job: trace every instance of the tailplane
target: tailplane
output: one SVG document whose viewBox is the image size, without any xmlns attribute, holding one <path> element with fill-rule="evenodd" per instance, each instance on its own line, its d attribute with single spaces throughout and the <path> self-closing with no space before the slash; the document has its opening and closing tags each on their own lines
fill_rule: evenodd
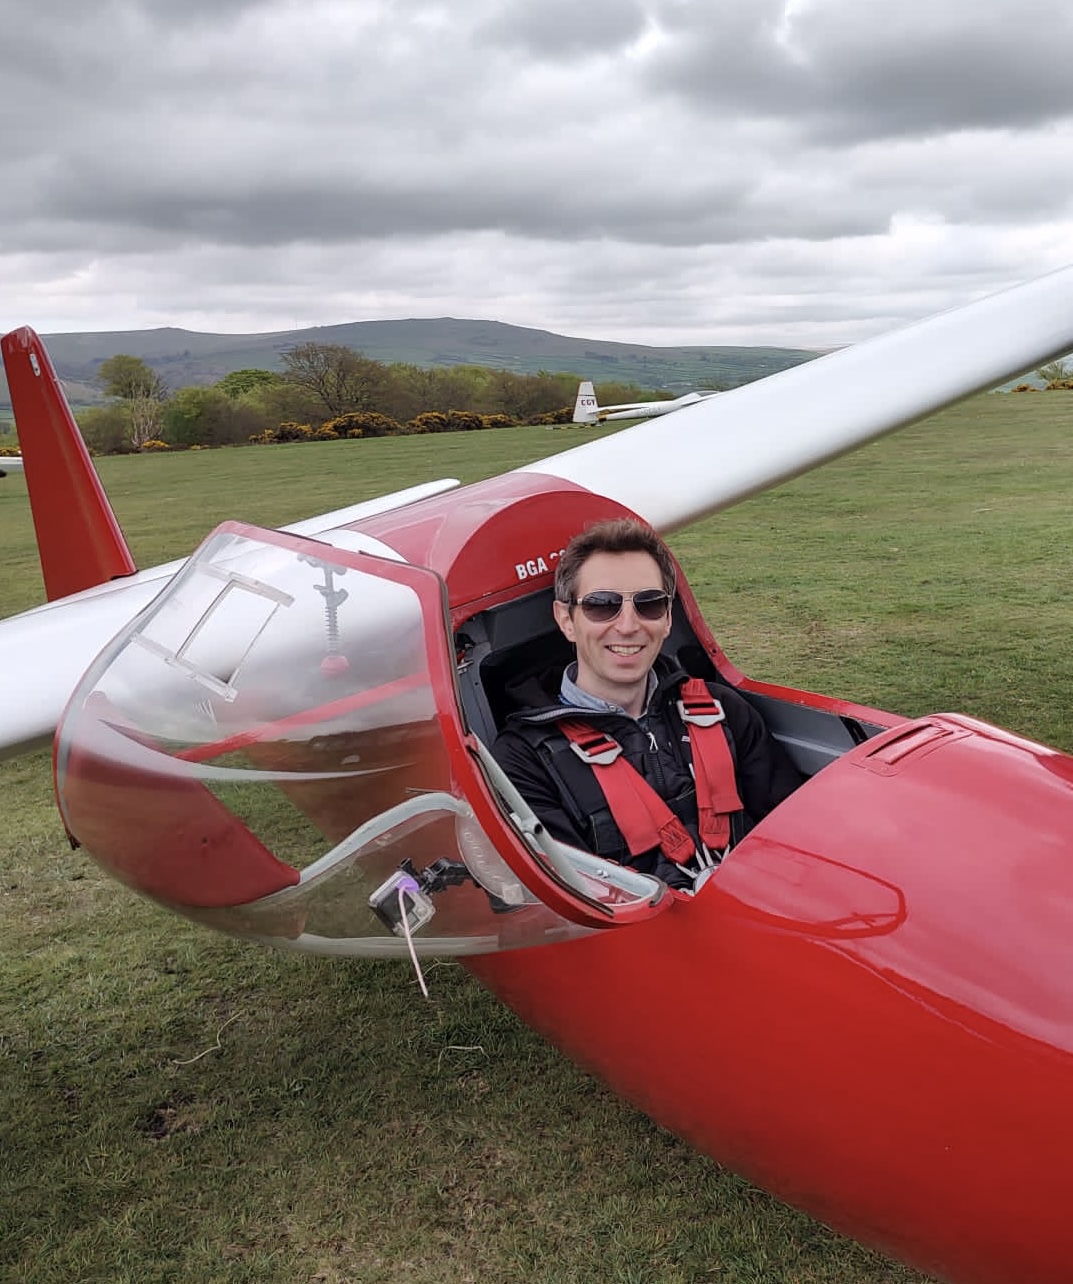
<svg viewBox="0 0 1073 1284">
<path fill-rule="evenodd" d="M 50 601 L 135 572 L 136 567 L 44 346 L 34 331 L 25 327 L 5 335 L 0 342 L 27 483 L 46 592 Z"/>
<path fill-rule="evenodd" d="M 598 422 L 599 414 L 599 408 L 592 381 L 582 381 L 579 385 L 572 422 L 579 424 Z"/>
</svg>

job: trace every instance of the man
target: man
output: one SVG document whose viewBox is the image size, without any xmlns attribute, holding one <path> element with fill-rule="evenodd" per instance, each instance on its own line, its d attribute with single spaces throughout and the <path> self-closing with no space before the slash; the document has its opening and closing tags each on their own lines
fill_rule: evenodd
<svg viewBox="0 0 1073 1284">
<path fill-rule="evenodd" d="M 524 679 L 507 691 L 518 706 L 493 744 L 493 754 L 553 837 L 659 877 L 675 887 L 689 888 L 699 873 L 717 863 L 726 850 L 803 781 L 752 706 L 733 687 L 692 679 L 660 651 L 670 631 L 676 572 L 671 555 L 654 530 L 631 518 L 600 522 L 574 538 L 560 557 L 555 580 L 554 618 L 578 657 L 559 677 Z"/>
</svg>

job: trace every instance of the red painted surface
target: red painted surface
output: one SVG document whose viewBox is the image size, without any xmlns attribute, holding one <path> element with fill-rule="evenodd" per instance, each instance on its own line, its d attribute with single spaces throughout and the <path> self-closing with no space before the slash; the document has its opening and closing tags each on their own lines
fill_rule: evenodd
<svg viewBox="0 0 1073 1284">
<path fill-rule="evenodd" d="M 839 1229 L 919 1267 L 966 1284 L 1058 1284 L 1069 1280 L 1066 1203 L 1073 1172 L 1073 970 L 1069 968 L 1073 879 L 1073 759 L 971 720 L 941 716 L 913 722 L 845 700 L 753 682 L 734 668 L 708 630 L 684 581 L 681 595 L 693 626 L 723 674 L 745 688 L 891 728 L 827 767 L 753 831 L 694 900 L 677 895 L 667 912 L 567 944 L 468 959 L 465 965 L 538 1031 L 644 1111 L 709 1155 Z M 452 604 L 482 605 L 472 559 L 483 548 L 496 601 L 510 596 L 505 565 L 523 562 L 542 536 L 551 548 L 595 517 L 583 501 L 517 499 L 513 508 L 499 504 L 524 477 L 506 479 L 497 497 L 495 539 L 477 524 L 462 538 L 468 506 L 453 513 L 451 544 L 415 540 L 407 555 L 434 565 L 448 582 Z M 379 535 L 395 540 L 386 517 Z"/>
<path fill-rule="evenodd" d="M 592 522 L 628 513 L 622 506 L 567 482 L 535 473 L 511 473 L 440 495 L 359 523 L 359 528 L 388 544 L 413 564 L 434 570 L 447 582 L 450 605 L 455 622 L 507 599 L 551 585 L 559 553 L 574 533 Z"/>
<path fill-rule="evenodd" d="M 467 966 L 538 1031 L 640 1108 L 714 1158 L 830 1224 L 922 1268 L 971 1284 L 1055 1284 L 1069 1280 L 1067 1204 L 1073 1167 L 1073 973 L 1070 968 L 1070 911 L 1073 906 L 1073 761 L 975 722 L 943 718 L 915 725 L 910 749 L 885 752 L 902 728 L 859 747 L 817 775 L 742 842 L 698 896 L 643 924 L 553 948 L 467 960 Z"/>
<path fill-rule="evenodd" d="M 134 572 L 136 567 L 72 415 L 47 352 L 32 330 L 23 327 L 4 336 L 0 343 L 12 401 L 20 406 L 19 443 L 24 462 L 27 485 L 34 489 L 33 514 L 47 598 L 53 600 Z"/>
<path fill-rule="evenodd" d="M 687 610 L 722 671 L 741 685 L 891 728 L 825 768 L 751 833 L 694 899 L 675 894 L 654 912 L 570 943 L 468 959 L 465 964 L 528 1023 L 648 1114 L 721 1162 L 849 1234 L 960 1284 L 1059 1284 L 1070 1279 L 1066 1204 L 1073 1179 L 1073 971 L 1069 964 L 1073 903 L 1073 760 L 975 721 L 945 716 L 911 722 L 840 700 L 751 683 L 728 665 L 684 589 Z M 363 524 L 363 528 L 446 579 L 453 625 L 482 608 L 549 584 L 559 548 L 587 521 L 621 512 L 619 507 L 538 475 L 517 474 L 441 496 Z M 540 868 L 510 829 L 473 763 L 457 712 L 447 628 L 429 650 L 446 750 L 483 827 L 528 886 L 560 911 L 584 922 L 600 918 Z M 418 589 L 430 617 L 446 624 L 435 580 Z"/>
</svg>

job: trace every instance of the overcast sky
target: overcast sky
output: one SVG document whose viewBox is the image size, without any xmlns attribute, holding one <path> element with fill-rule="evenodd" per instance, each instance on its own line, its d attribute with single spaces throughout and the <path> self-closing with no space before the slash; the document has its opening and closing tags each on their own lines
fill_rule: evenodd
<svg viewBox="0 0 1073 1284">
<path fill-rule="evenodd" d="M 849 342 L 1073 262 L 1073 5 L 1054 0 L 465 0 L 0 0 L 0 84 L 6 109 L 0 143 L 0 329 L 28 323 L 43 332 L 176 326 L 209 331 L 264 331 L 376 318 L 478 316 L 575 335 L 663 344 L 768 343 L 816 348 Z"/>
</svg>

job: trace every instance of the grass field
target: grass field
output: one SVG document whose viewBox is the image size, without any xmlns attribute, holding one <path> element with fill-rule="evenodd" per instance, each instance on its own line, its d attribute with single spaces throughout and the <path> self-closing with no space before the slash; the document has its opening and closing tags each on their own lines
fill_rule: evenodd
<svg viewBox="0 0 1073 1284">
<path fill-rule="evenodd" d="M 455 963 L 431 968 L 428 1004 L 403 966 L 276 955 L 211 935 L 132 896 L 67 847 L 52 802 L 45 755 L 0 765 L 0 1084 L 0 1280 L 30 1284 L 269 1281 L 273 1284 L 454 1284 L 524 1280 L 547 1284 L 717 1281 L 721 1284 L 908 1284 L 923 1278 L 841 1238 L 688 1150 L 564 1061 L 480 990 Z M 709 620 L 732 658 L 751 675 L 822 690 L 909 714 L 956 708 L 1073 750 L 1073 660 L 1066 639 L 1071 561 L 1064 514 L 1073 484 L 1073 396 L 981 397 L 679 534 L 672 540 Z M 100 470 L 140 565 L 184 553 L 225 516 L 276 525 L 437 475 L 476 479 L 565 447 L 571 434 L 515 428 L 499 432 L 100 460 Z M 41 600 L 33 537 L 22 479 L 0 480 L 0 616 Z M 18 674 L 4 673 L 8 699 L 17 699 Z"/>
</svg>

